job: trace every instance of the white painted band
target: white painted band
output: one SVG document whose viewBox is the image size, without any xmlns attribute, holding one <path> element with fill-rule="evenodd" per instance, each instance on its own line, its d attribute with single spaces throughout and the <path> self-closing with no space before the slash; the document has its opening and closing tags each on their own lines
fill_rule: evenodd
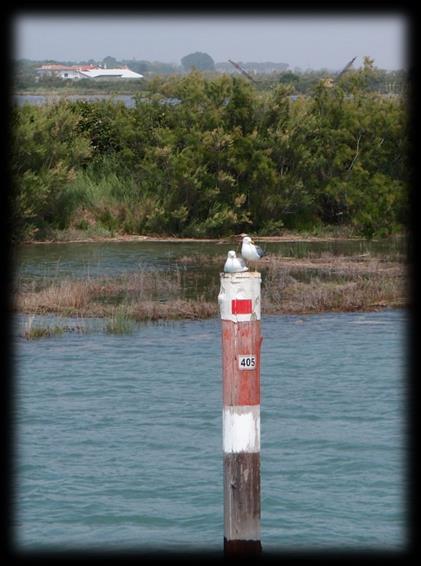
<svg viewBox="0 0 421 566">
<path fill-rule="evenodd" d="M 236 322 L 245 322 L 253 320 L 260 320 L 261 316 L 261 277 L 259 272 L 244 272 L 242 273 L 221 273 L 220 279 L 221 285 L 218 297 L 221 319 Z M 252 314 L 232 314 L 232 300 L 239 300 L 252 299 Z"/>
<path fill-rule="evenodd" d="M 223 412 L 223 449 L 224 453 L 244 453 L 260 452 L 260 405 L 246 405 L 244 406 L 225 406 Z"/>
</svg>

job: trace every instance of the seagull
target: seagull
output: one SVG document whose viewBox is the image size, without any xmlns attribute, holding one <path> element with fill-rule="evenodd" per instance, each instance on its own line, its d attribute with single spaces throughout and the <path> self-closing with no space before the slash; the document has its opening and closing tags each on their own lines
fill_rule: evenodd
<svg viewBox="0 0 421 566">
<path fill-rule="evenodd" d="M 227 259 L 224 266 L 224 272 L 230 273 L 234 273 L 248 271 L 248 270 L 243 259 L 244 258 L 236 257 L 236 252 L 231 249 L 228 253 Z"/>
<path fill-rule="evenodd" d="M 247 235 L 243 235 L 241 253 L 246 260 L 253 261 L 259 260 L 265 255 L 263 250 L 258 246 L 253 243 L 251 238 Z"/>
</svg>

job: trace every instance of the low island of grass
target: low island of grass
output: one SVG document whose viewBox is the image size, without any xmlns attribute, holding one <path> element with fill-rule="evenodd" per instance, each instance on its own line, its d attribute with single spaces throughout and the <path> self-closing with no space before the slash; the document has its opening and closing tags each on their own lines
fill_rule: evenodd
<svg viewBox="0 0 421 566">
<path fill-rule="evenodd" d="M 208 277 L 209 285 L 198 284 L 199 271 L 195 265 L 199 258 L 184 257 L 179 259 L 180 269 L 169 271 L 140 271 L 127 273 L 116 277 L 101 277 L 82 279 L 63 278 L 59 279 L 25 280 L 17 278 L 13 304 L 18 312 L 34 315 L 52 314 L 61 317 L 76 317 L 80 319 L 94 317 L 107 319 L 106 332 L 125 333 L 132 331 L 134 322 L 205 319 L 218 316 L 219 269 L 225 257 L 214 256 L 205 260 L 213 274 Z M 264 314 L 307 314 L 325 312 L 344 312 L 377 310 L 385 308 L 405 307 L 408 303 L 406 264 L 400 256 L 380 258 L 365 254 L 358 256 L 341 256 L 325 253 L 315 257 L 311 253 L 305 258 L 284 257 L 270 254 L 262 259 L 259 270 L 262 274 L 262 309 Z"/>
</svg>

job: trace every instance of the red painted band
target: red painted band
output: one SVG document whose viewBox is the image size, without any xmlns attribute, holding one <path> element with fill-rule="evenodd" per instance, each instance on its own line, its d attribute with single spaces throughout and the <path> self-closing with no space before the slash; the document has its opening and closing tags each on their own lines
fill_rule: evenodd
<svg viewBox="0 0 421 566">
<path fill-rule="evenodd" d="M 252 314 L 252 300 L 250 299 L 233 299 L 232 302 L 232 314 Z"/>
<path fill-rule="evenodd" d="M 222 354 L 223 376 L 223 398 L 224 406 L 241 405 L 256 405 L 260 404 L 260 354 L 262 338 L 260 332 L 260 322 L 259 320 L 236 323 L 226 320 L 222 320 Z M 255 366 L 251 369 L 241 370 L 238 362 L 239 356 L 247 356 L 249 355 L 255 356 Z"/>
</svg>

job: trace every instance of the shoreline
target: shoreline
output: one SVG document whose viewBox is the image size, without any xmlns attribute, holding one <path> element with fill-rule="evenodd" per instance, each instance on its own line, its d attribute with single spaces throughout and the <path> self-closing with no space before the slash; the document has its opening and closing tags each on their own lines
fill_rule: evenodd
<svg viewBox="0 0 421 566">
<path fill-rule="evenodd" d="M 234 239 L 238 238 L 239 235 L 234 234 L 231 236 L 216 238 L 202 238 L 186 237 L 164 236 L 123 235 L 117 236 L 96 236 L 80 238 L 66 239 L 26 240 L 19 242 L 19 245 L 40 245 L 63 244 L 102 243 L 137 242 L 154 242 L 187 243 L 229 243 Z M 294 233 L 277 236 L 253 236 L 253 240 L 272 243 L 281 242 L 306 242 L 343 241 L 368 241 L 362 237 L 339 235 L 325 235 L 321 236 L 303 235 Z M 397 234 L 384 239 L 402 239 L 406 237 L 402 234 Z M 374 238 L 369 241 L 375 242 L 384 240 L 379 238 Z"/>
<path fill-rule="evenodd" d="M 324 308 L 319 310 L 309 309 L 269 309 L 262 313 L 265 317 L 278 316 L 308 316 L 326 314 L 368 313 L 379 312 L 386 310 L 410 309 L 407 301 L 401 301 L 381 302 L 370 305 L 363 305 L 360 307 L 340 308 L 342 307 L 328 308 Z M 53 317 L 59 320 L 70 320 L 81 323 L 91 320 L 102 320 L 104 321 L 113 320 L 118 317 L 117 309 L 114 313 L 104 314 L 69 314 L 61 312 L 45 311 L 47 312 L 38 312 L 35 310 L 17 310 L 13 311 L 15 315 L 26 316 L 34 321 L 36 317 Z M 201 315 L 197 315 L 193 312 L 188 315 L 179 314 L 175 316 L 171 315 L 169 316 L 156 312 L 153 317 L 135 318 L 128 316 L 122 320 L 138 324 L 144 324 L 148 323 L 157 324 L 176 322 L 201 321 L 215 319 L 219 319 L 220 315 L 218 309 L 214 312 L 210 313 L 205 316 Z M 64 326 L 63 331 L 75 329 L 70 326 Z M 189 300 L 185 303 L 191 303 Z"/>
</svg>

